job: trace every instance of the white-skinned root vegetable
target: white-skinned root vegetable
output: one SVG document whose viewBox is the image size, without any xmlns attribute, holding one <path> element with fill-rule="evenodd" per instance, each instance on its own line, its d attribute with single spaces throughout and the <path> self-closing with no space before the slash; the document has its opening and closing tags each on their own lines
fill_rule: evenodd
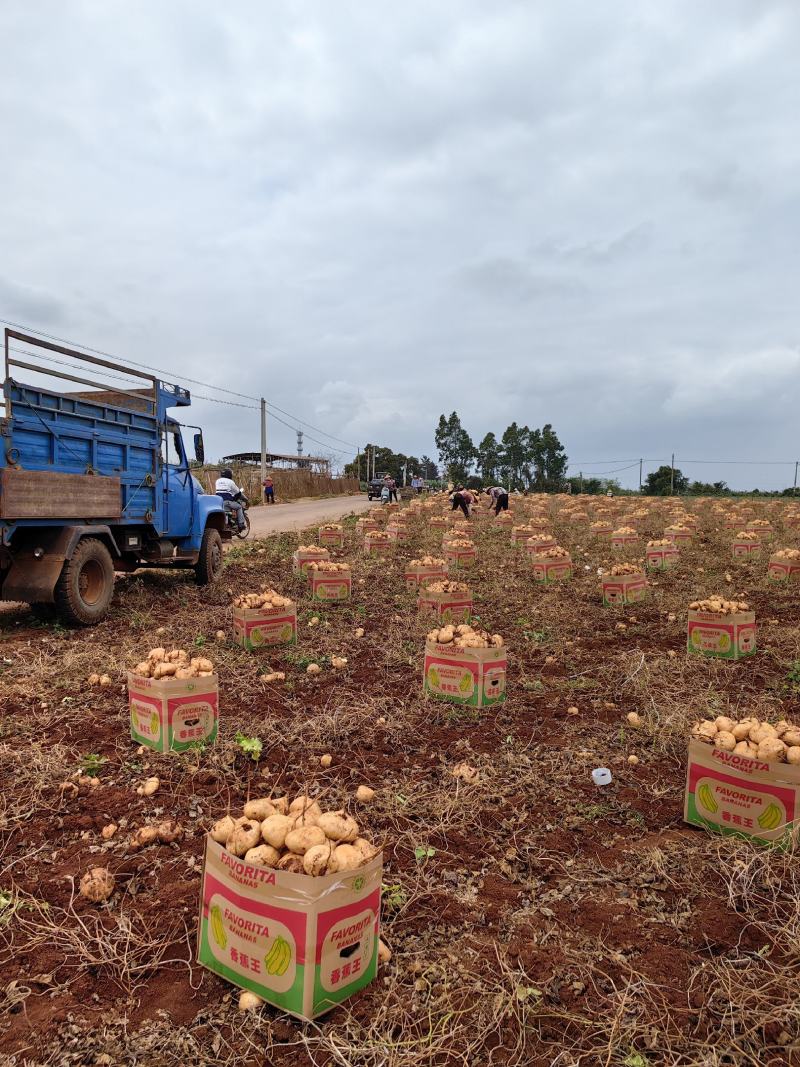
<svg viewBox="0 0 800 1067">
<path fill-rule="evenodd" d="M 261 835 L 264 842 L 277 849 L 281 849 L 285 846 L 286 836 L 294 827 L 294 822 L 291 817 L 276 812 L 265 819 L 261 824 Z"/>
<path fill-rule="evenodd" d="M 714 742 L 716 747 L 725 751 L 733 751 L 737 743 L 735 736 L 731 731 L 720 729 L 715 737 Z"/>
<path fill-rule="evenodd" d="M 368 786 L 364 785 L 360 785 L 357 789 L 356 796 L 357 801 L 361 803 L 370 803 L 374 798 L 375 794 L 375 790 Z"/>
<path fill-rule="evenodd" d="M 626 718 L 629 725 L 633 728 L 640 728 L 642 725 L 642 721 L 640 715 L 636 712 L 629 712 Z"/>
<path fill-rule="evenodd" d="M 85 873 L 80 881 L 79 892 L 82 897 L 93 903 L 103 903 L 113 894 L 115 886 L 115 880 L 109 869 L 102 867 L 94 867 Z"/>
<path fill-rule="evenodd" d="M 173 819 L 166 819 L 157 824 L 156 830 L 158 839 L 161 843 L 168 844 L 175 842 L 183 835 L 183 828 Z"/>
<path fill-rule="evenodd" d="M 261 798 L 248 801 L 244 806 L 243 810 L 245 817 L 261 822 L 271 815 L 275 813 L 275 808 L 271 799 L 267 798 Z"/>
<path fill-rule="evenodd" d="M 301 828 L 291 830 L 286 834 L 285 845 L 289 851 L 302 855 L 315 845 L 325 844 L 326 838 L 325 832 L 319 826 L 305 826 Z"/>
<path fill-rule="evenodd" d="M 101 829 L 101 837 L 106 841 L 111 840 L 118 830 L 117 824 L 113 823 L 109 823 Z"/>
<path fill-rule="evenodd" d="M 306 673 L 310 675 L 315 675 L 321 673 L 322 669 L 320 665 L 314 662 L 307 664 Z"/>
<path fill-rule="evenodd" d="M 308 813 L 315 813 L 317 816 L 322 813 L 317 801 L 307 795 L 300 794 L 288 804 L 288 814 L 295 816 Z"/>
<path fill-rule="evenodd" d="M 137 851 L 150 845 L 156 842 L 158 838 L 158 832 L 156 827 L 148 825 L 140 828 L 132 835 L 128 846 L 130 851 Z"/>
<path fill-rule="evenodd" d="M 248 990 L 243 990 L 239 992 L 238 1005 L 239 1012 L 247 1012 L 256 1011 L 266 1002 L 256 994 Z"/>
<path fill-rule="evenodd" d="M 210 830 L 210 835 L 215 842 L 225 844 L 235 829 L 235 822 L 231 815 L 226 815 L 214 823 Z"/>
<path fill-rule="evenodd" d="M 325 769 L 329 768 L 332 764 L 333 760 L 332 756 L 329 754 L 325 754 L 321 756 L 319 762 L 321 767 Z"/>
<path fill-rule="evenodd" d="M 280 859 L 277 865 L 278 869 L 284 871 L 295 874 L 304 874 L 303 857 L 299 854 L 288 852 L 280 857 Z"/>
<path fill-rule="evenodd" d="M 262 844 L 248 850 L 244 857 L 246 862 L 272 868 L 276 866 L 280 858 L 280 854 L 278 850 L 269 844 Z"/>
<path fill-rule="evenodd" d="M 310 847 L 303 855 L 303 868 L 305 873 L 312 876 L 319 876 L 330 873 L 334 873 L 337 869 L 334 855 L 334 847 L 330 841 Z"/>
<path fill-rule="evenodd" d="M 358 823 L 351 817 L 341 812 L 329 812 L 321 815 L 317 821 L 317 827 L 331 840 L 343 842 L 353 842 L 359 835 Z"/>
<path fill-rule="evenodd" d="M 388 964 L 392 958 L 392 952 L 382 939 L 379 939 L 378 948 L 378 961 L 382 964 Z"/>
<path fill-rule="evenodd" d="M 233 832 L 226 843 L 226 849 L 237 857 L 242 857 L 251 849 L 256 847 L 261 841 L 261 824 L 255 820 L 245 819 Z"/>
<path fill-rule="evenodd" d="M 160 779 L 154 776 L 147 779 L 138 787 L 136 791 L 138 795 L 148 797 L 154 795 L 160 787 Z"/>
<path fill-rule="evenodd" d="M 460 762 L 453 767 L 451 771 L 452 776 L 460 780 L 470 784 L 477 782 L 480 776 L 478 769 L 474 767 L 466 762 Z"/>
<path fill-rule="evenodd" d="M 354 870 L 360 867 L 364 862 L 364 856 L 362 851 L 354 844 L 343 843 L 336 846 L 334 852 L 335 870 L 341 872 Z"/>
<path fill-rule="evenodd" d="M 796 765 L 800 765 L 800 746 L 792 746 L 787 749 L 786 755 L 786 759 L 789 764 Z"/>
<path fill-rule="evenodd" d="M 717 728 L 720 731 L 732 732 L 735 724 L 735 721 L 725 716 L 718 716 L 714 721 Z"/>
</svg>

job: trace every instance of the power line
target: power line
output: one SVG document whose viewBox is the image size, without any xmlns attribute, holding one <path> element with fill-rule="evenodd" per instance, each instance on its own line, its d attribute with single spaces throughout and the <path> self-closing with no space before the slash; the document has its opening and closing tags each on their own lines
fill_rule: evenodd
<svg viewBox="0 0 800 1067">
<path fill-rule="evenodd" d="M 174 372 L 116 355 L 112 353 L 38 330 L 0 317 L 0 322 L 12 328 L 35 334 L 46 339 L 77 348 L 87 352 L 133 366 L 173 377 Z M 257 407 L 260 402 L 260 398 L 225 388 L 181 374 L 177 375 L 186 382 L 242 399 L 255 401 Z M 269 401 L 266 401 L 266 406 L 279 412 L 322 435 L 349 447 L 357 449 L 357 445 L 334 436 L 320 428 L 299 418 Z M 196 394 L 198 399 L 215 401 L 213 398 Z M 251 405 L 238 405 L 219 400 L 218 403 L 227 403 L 231 406 L 249 407 Z M 284 425 L 288 425 L 276 416 L 272 416 Z M 294 430 L 296 426 L 289 426 Z"/>
</svg>

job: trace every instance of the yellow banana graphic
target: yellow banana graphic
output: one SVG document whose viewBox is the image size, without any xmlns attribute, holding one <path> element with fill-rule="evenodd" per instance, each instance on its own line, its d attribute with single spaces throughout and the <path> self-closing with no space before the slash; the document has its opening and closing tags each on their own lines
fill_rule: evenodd
<svg viewBox="0 0 800 1067">
<path fill-rule="evenodd" d="M 265 957 L 264 963 L 266 971 L 269 975 L 280 976 L 285 974 L 291 961 L 291 948 L 287 941 L 281 937 L 277 937 L 273 943 L 269 951 Z"/>
<path fill-rule="evenodd" d="M 259 646 L 264 643 L 264 635 L 262 629 L 259 627 L 254 627 L 250 633 L 250 640 L 252 645 Z"/>
<path fill-rule="evenodd" d="M 280 632 L 280 636 L 281 640 L 285 642 L 290 640 L 292 636 L 292 628 L 291 624 L 285 624 L 282 628 Z"/>
<path fill-rule="evenodd" d="M 227 937 L 220 909 L 218 905 L 214 905 L 210 910 L 210 925 L 213 938 L 219 948 L 224 950 L 227 944 Z"/>
<path fill-rule="evenodd" d="M 770 803 L 768 806 L 757 819 L 758 825 L 764 830 L 774 830 L 781 824 L 782 818 L 782 814 L 780 809 L 775 803 Z"/>
<path fill-rule="evenodd" d="M 696 793 L 701 804 L 708 812 L 715 813 L 718 811 L 718 805 L 713 795 L 710 785 L 703 782 Z"/>
<path fill-rule="evenodd" d="M 151 732 L 154 736 L 158 734 L 159 730 L 160 720 L 158 714 L 154 711 L 151 717 Z"/>
<path fill-rule="evenodd" d="M 472 682 L 471 675 L 465 674 L 462 678 L 459 684 L 459 688 L 460 692 L 466 694 L 471 690 L 472 686 Z"/>
<path fill-rule="evenodd" d="M 438 670 L 434 667 L 431 667 L 429 671 L 429 680 L 431 687 L 438 688 L 440 683 L 440 679 Z"/>
</svg>

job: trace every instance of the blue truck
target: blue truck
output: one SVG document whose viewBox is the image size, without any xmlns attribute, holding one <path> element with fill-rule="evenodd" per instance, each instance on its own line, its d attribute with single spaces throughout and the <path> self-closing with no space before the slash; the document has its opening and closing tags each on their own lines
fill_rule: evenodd
<svg viewBox="0 0 800 1067">
<path fill-rule="evenodd" d="M 5 333 L 4 417 L 0 418 L 0 596 L 1 600 L 53 605 L 69 625 L 93 625 L 106 617 L 113 596 L 115 572 L 129 572 L 141 567 L 193 568 L 199 585 L 214 582 L 222 571 L 222 541 L 230 536 L 221 498 L 207 494 L 192 474 L 179 423 L 167 410 L 191 405 L 190 392 L 139 370 L 8 328 Z M 204 462 L 202 431 L 193 428 L 195 460 Z M 39 384 L 24 384 L 18 379 L 21 370 Z M 106 378 L 126 381 L 121 387 L 106 383 Z"/>
</svg>

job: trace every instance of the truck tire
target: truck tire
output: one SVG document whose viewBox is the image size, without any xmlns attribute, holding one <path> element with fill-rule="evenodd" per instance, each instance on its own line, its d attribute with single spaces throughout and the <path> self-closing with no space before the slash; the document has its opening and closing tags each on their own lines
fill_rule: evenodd
<svg viewBox="0 0 800 1067">
<path fill-rule="evenodd" d="M 58 612 L 69 624 L 85 626 L 93 625 L 101 621 L 107 614 L 114 593 L 114 566 L 109 550 L 103 542 L 95 538 L 86 537 L 79 541 L 71 558 L 65 561 L 54 590 L 54 602 Z"/>
<path fill-rule="evenodd" d="M 219 531 L 211 527 L 206 527 L 201 543 L 198 560 L 194 567 L 197 584 L 202 585 L 212 584 L 219 576 L 222 570 L 223 559 L 222 546 L 222 539 Z"/>
</svg>

